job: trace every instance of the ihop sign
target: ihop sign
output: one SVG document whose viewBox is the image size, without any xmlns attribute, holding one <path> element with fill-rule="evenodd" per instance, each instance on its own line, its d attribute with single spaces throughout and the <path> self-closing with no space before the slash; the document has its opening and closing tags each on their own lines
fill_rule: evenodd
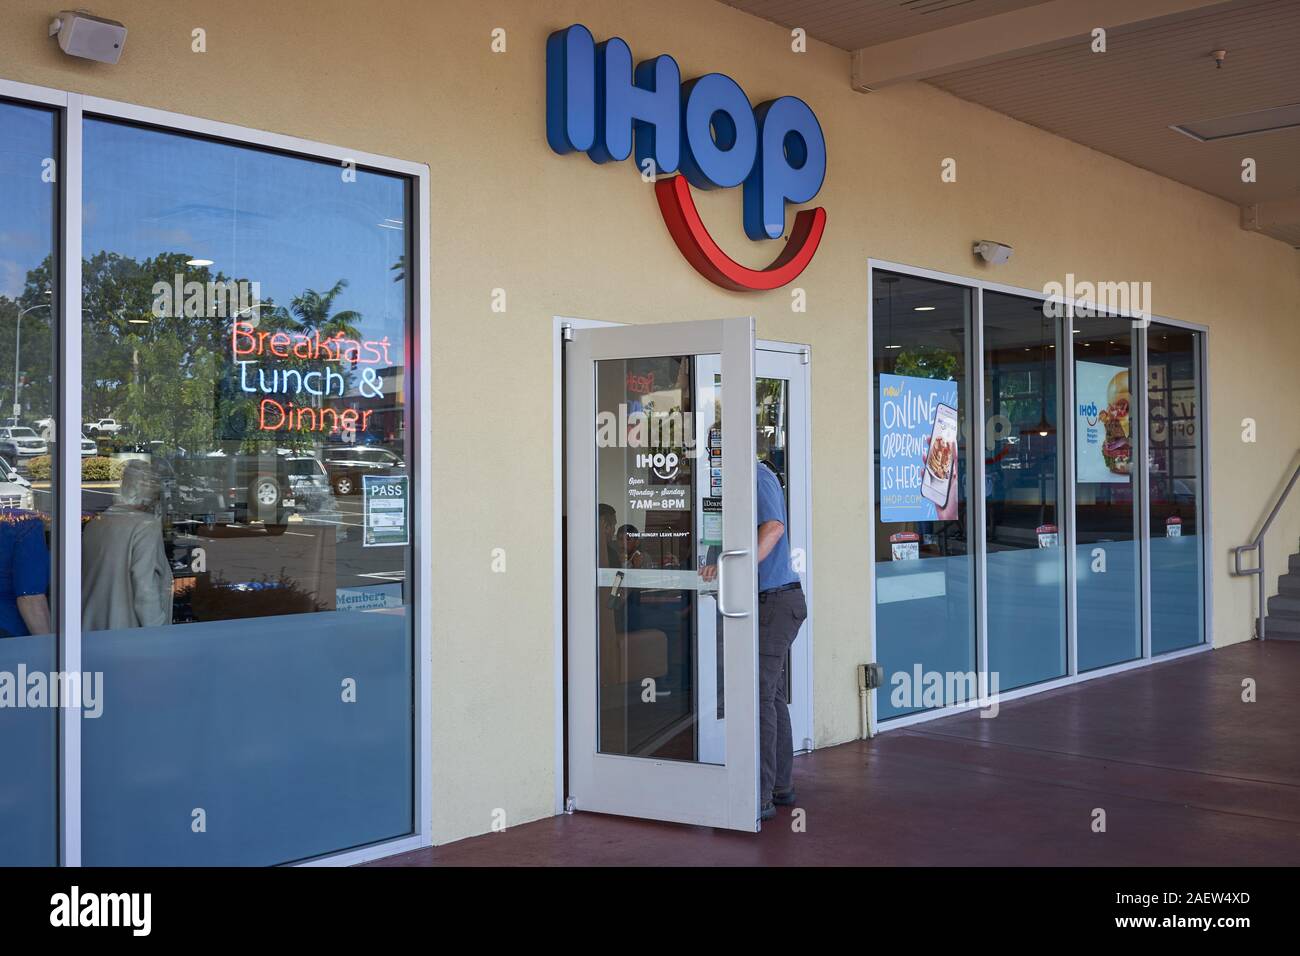
<svg viewBox="0 0 1300 956">
<path fill-rule="evenodd" d="M 712 72 L 683 84 L 677 62 L 665 54 L 634 65 L 629 45 L 617 36 L 597 45 L 586 26 L 574 25 L 550 35 L 547 45 L 547 139 L 556 154 L 584 151 L 596 163 L 624 161 L 635 151 L 637 166 L 648 176 L 681 172 L 655 179 L 656 196 L 668 230 L 686 259 L 711 282 L 736 291 L 772 290 L 791 282 L 809 265 L 824 232 L 827 213 L 820 207 L 799 212 L 781 254 L 765 269 L 751 269 L 732 260 L 713 240 L 698 213 L 690 189 L 743 188 L 743 230 L 752 241 L 777 240 L 785 233 L 785 204 L 810 202 L 820 191 L 826 172 L 826 145 L 819 122 L 806 102 L 785 95 L 753 107 L 743 89 L 728 76 Z"/>
</svg>

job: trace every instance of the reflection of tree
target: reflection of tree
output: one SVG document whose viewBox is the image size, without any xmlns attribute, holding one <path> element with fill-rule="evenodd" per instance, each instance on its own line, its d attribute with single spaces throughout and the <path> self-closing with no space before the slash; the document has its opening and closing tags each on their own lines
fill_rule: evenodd
<svg viewBox="0 0 1300 956">
<path fill-rule="evenodd" d="M 19 398 L 24 408 L 23 418 L 32 420 L 44 418 L 53 413 L 54 405 L 52 374 L 52 308 L 45 308 L 53 303 L 47 268 L 30 271 L 23 291 L 15 300 L 0 295 L 0 409 L 5 417 L 9 416 L 14 398 L 13 370 L 18 334 L 19 315 L 25 312 L 21 320 L 21 337 L 19 367 L 21 382 Z"/>
<path fill-rule="evenodd" d="M 254 427 L 259 397 L 240 391 L 231 352 L 231 329 L 235 320 L 247 322 L 261 330 L 357 337 L 362 315 L 352 310 L 334 312 L 336 301 L 348 285 L 341 279 L 323 292 L 308 289 L 280 308 L 271 300 L 239 302 L 231 278 L 208 267 L 187 265 L 188 253 L 164 253 L 141 261 L 103 250 L 83 260 L 82 352 L 83 356 L 83 419 L 114 417 L 125 424 L 128 439 L 159 442 L 200 453 L 230 441 L 242 446 L 271 438 Z M 34 417 L 52 413 L 50 317 L 45 309 L 24 317 L 21 365 L 28 381 L 23 399 Z M 7 406 L 5 368 L 13 369 L 13 319 L 19 310 L 49 299 L 43 293 L 51 284 L 51 260 L 30 271 L 22 298 L 15 301 L 0 296 L 0 406 Z M 199 283 L 206 292 L 201 306 L 185 298 L 159 310 L 157 287 L 175 288 L 178 277 L 181 283 Z M 275 359 L 278 368 L 320 369 L 326 359 Z M 218 309 L 205 290 L 225 287 L 229 292 Z M 292 443 L 293 433 L 277 432 L 276 444 Z"/>
<path fill-rule="evenodd" d="M 362 319 L 358 312 L 351 310 L 331 314 L 335 300 L 348 285 L 346 279 L 341 279 L 323 294 L 309 288 L 291 301 L 290 311 L 297 323 L 296 331 L 310 333 L 319 331 L 322 338 L 339 333 L 355 338 L 359 336 L 356 324 Z"/>
<path fill-rule="evenodd" d="M 954 354 L 944 349 L 932 346 L 915 346 L 899 351 L 894 370 L 895 374 L 906 376 L 944 380 L 952 380 L 957 372 L 958 360 Z"/>
</svg>

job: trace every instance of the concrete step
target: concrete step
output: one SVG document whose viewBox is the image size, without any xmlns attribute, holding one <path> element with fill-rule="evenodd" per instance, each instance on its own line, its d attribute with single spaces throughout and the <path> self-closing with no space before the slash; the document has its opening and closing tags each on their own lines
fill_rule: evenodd
<svg viewBox="0 0 1300 956">
<path fill-rule="evenodd" d="M 1300 597 L 1300 574 L 1287 574 L 1279 577 L 1278 582 L 1279 593 L 1283 595 Z"/>
<path fill-rule="evenodd" d="M 1300 618 L 1278 617 L 1270 613 L 1266 620 L 1266 637 L 1284 637 L 1288 639 L 1300 640 Z"/>
<path fill-rule="evenodd" d="M 1300 619 L 1300 595 L 1291 595 L 1282 594 L 1268 598 L 1268 613 L 1270 617 L 1275 615 L 1281 617 Z"/>
</svg>

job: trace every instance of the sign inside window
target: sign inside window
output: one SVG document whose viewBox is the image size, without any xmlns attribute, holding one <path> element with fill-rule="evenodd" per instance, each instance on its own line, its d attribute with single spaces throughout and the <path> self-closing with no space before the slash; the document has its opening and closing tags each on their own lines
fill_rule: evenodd
<svg viewBox="0 0 1300 956">
<path fill-rule="evenodd" d="M 363 479 L 364 517 L 364 547 L 405 546 L 410 542 L 409 515 L 409 484 L 407 476 L 377 475 L 364 475 Z"/>
</svg>

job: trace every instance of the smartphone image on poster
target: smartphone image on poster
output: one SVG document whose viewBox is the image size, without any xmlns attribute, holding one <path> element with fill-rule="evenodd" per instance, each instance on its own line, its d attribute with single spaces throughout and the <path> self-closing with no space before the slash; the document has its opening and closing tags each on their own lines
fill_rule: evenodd
<svg viewBox="0 0 1300 956">
<path fill-rule="evenodd" d="M 926 453 L 925 465 L 923 469 L 921 495 L 932 502 L 941 510 L 947 506 L 953 470 L 956 466 L 957 450 L 957 409 L 945 404 L 939 404 L 936 409 L 935 419 Z"/>
</svg>

